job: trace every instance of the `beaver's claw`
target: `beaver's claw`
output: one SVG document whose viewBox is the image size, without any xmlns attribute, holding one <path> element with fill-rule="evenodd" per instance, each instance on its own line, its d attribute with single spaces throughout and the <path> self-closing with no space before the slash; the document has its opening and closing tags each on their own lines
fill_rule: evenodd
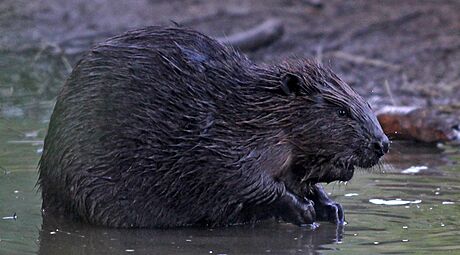
<svg viewBox="0 0 460 255">
<path fill-rule="evenodd" d="M 314 206 L 316 214 L 316 219 L 319 221 L 327 221 L 338 224 L 343 224 L 344 222 L 344 214 L 342 206 L 338 203 L 337 203 L 333 201 L 332 202 L 328 202 L 323 204 L 319 203 L 315 203 L 315 206 Z"/>
</svg>

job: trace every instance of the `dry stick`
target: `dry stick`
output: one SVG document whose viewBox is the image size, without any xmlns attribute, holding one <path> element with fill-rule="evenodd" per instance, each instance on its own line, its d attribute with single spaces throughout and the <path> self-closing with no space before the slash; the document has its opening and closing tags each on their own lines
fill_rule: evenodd
<svg viewBox="0 0 460 255">
<path fill-rule="evenodd" d="M 393 96 L 393 94 L 389 85 L 388 80 L 385 80 L 384 85 L 387 92 L 394 107 L 395 105 L 396 107 L 396 102 Z"/>
<path fill-rule="evenodd" d="M 63 62 L 65 68 L 68 73 L 71 73 L 72 69 L 72 67 L 70 63 L 65 54 L 65 52 L 58 44 L 52 43 L 44 43 L 40 48 L 37 54 L 36 53 L 33 59 L 34 64 L 41 56 L 45 50 L 50 48 L 55 49 L 58 51 L 62 62 Z"/>
<path fill-rule="evenodd" d="M 320 64 L 322 64 L 323 60 L 323 46 L 320 44 L 316 49 L 316 61 Z"/>
<path fill-rule="evenodd" d="M 358 64 L 364 64 L 373 66 L 386 68 L 394 71 L 398 71 L 402 68 L 398 65 L 393 64 L 377 59 L 373 59 L 367 58 L 363 56 L 355 55 L 340 51 L 335 51 L 331 53 L 330 54 L 338 58 Z"/>
<path fill-rule="evenodd" d="M 34 55 L 33 61 L 34 63 L 38 61 L 38 60 L 41 56 L 43 52 L 47 49 L 49 45 L 45 44 L 44 44 L 40 46 L 39 50 L 35 56 Z"/>
<path fill-rule="evenodd" d="M 241 50 L 246 51 L 251 51 L 270 44 L 281 37 L 284 31 L 283 25 L 280 20 L 274 19 L 269 19 L 261 24 L 254 27 L 248 30 L 225 37 L 221 38 L 217 38 L 217 40 L 225 44 L 230 45 Z"/>
<path fill-rule="evenodd" d="M 68 60 L 63 53 L 61 56 L 61 60 L 63 63 L 68 74 L 70 74 L 71 73 L 73 68 L 72 67 L 72 66 Z"/>
</svg>

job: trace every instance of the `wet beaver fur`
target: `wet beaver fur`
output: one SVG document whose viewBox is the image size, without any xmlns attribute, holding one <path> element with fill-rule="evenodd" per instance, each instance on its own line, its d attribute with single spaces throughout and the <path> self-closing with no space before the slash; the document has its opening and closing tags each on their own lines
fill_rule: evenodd
<svg viewBox="0 0 460 255">
<path fill-rule="evenodd" d="M 177 28 L 148 27 L 111 38 L 93 48 L 76 66 L 59 94 L 50 122 L 39 167 L 39 183 L 42 192 L 44 213 L 71 215 L 85 222 L 114 227 L 172 227 L 198 225 L 217 226 L 256 221 L 271 217 L 276 217 L 298 225 L 310 224 L 320 219 L 340 223 L 344 220 L 342 208 L 327 197 L 318 182 L 347 181 L 352 178 L 355 166 L 372 167 L 388 150 L 388 141 L 368 104 L 351 88 L 329 70 L 309 61 L 287 62 L 272 66 L 257 65 L 236 51 L 198 32 Z"/>
</svg>

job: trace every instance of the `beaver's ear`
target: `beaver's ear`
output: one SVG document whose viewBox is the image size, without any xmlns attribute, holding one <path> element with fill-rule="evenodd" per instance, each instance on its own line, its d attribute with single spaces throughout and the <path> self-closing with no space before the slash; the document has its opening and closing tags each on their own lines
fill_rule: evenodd
<svg viewBox="0 0 460 255">
<path fill-rule="evenodd" d="M 283 93 L 287 95 L 295 95 L 299 93 L 301 85 L 301 78 L 298 76 L 294 74 L 290 73 L 285 73 L 281 75 L 280 80 L 281 82 L 280 87 Z"/>
</svg>

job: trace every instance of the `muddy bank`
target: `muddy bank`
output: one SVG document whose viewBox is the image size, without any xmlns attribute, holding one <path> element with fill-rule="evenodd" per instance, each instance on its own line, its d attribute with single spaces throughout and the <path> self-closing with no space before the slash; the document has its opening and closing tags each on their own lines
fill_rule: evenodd
<svg viewBox="0 0 460 255">
<path fill-rule="evenodd" d="M 72 66 L 85 50 L 97 41 L 129 29 L 149 25 L 178 25 L 193 28 L 210 35 L 223 38 L 229 35 L 249 29 L 270 18 L 275 18 L 283 23 L 283 35 L 267 46 L 246 52 L 256 62 L 276 62 L 288 57 L 303 57 L 316 58 L 332 68 L 376 106 L 387 105 L 403 105 L 460 104 L 460 1 L 324 1 L 319 8 L 304 1 L 283 0 L 247 1 L 229 0 L 225 1 L 173 0 L 166 1 L 158 0 L 120 1 L 96 0 L 64 1 L 52 0 L 30 1 L 4 1 L 0 5 L 0 53 L 1 57 L 0 96 L 4 103 L 13 104 L 25 97 L 43 100 L 52 100 Z"/>
</svg>

